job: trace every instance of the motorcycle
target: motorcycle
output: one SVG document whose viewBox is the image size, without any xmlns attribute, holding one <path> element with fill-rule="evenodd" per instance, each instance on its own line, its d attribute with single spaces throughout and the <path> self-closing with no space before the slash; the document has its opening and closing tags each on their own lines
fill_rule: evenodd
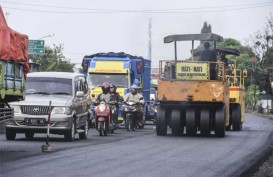
<svg viewBox="0 0 273 177">
<path fill-rule="evenodd" d="M 111 133 L 114 133 L 114 130 L 118 129 L 117 128 L 117 122 L 116 122 L 117 120 L 118 112 L 116 104 L 117 104 L 116 102 L 112 101 L 111 101 L 107 103 L 110 108 L 111 112 L 110 119 Z"/>
<path fill-rule="evenodd" d="M 110 110 L 111 112 L 110 108 L 105 101 L 100 101 L 99 105 L 96 107 L 95 112 L 95 125 L 96 129 L 100 132 L 99 133 L 101 137 L 102 135 L 107 136 L 108 133 L 111 132 L 113 133 L 114 131 L 113 127 L 111 123 L 111 119 L 110 117 L 111 115 Z"/>
<path fill-rule="evenodd" d="M 137 105 L 138 104 L 131 101 L 128 102 L 125 102 L 125 106 L 124 110 L 125 114 L 125 127 L 127 130 L 128 131 L 133 130 L 131 131 L 135 131 L 135 130 L 137 127 L 142 128 L 144 127 L 144 123 L 143 126 L 138 117 L 138 112 L 136 108 Z"/>
</svg>

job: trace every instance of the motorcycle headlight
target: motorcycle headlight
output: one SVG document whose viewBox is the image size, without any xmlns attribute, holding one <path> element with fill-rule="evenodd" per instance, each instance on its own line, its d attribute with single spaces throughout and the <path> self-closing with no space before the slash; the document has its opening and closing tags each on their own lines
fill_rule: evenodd
<svg viewBox="0 0 273 177">
<path fill-rule="evenodd" d="M 52 114 L 69 114 L 70 111 L 69 108 L 63 107 L 54 107 L 51 113 Z"/>
<path fill-rule="evenodd" d="M 14 113 L 21 113 L 21 111 L 20 106 L 16 105 L 11 105 L 11 109 L 12 107 L 14 109 Z"/>
<path fill-rule="evenodd" d="M 99 108 L 100 112 L 104 112 L 106 108 L 105 104 L 101 104 L 97 107 Z"/>
</svg>

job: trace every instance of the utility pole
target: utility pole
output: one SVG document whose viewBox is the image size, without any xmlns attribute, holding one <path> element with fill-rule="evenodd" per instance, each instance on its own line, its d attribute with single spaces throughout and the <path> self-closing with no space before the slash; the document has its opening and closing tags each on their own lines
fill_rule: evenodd
<svg viewBox="0 0 273 177">
<path fill-rule="evenodd" d="M 152 60 L 152 41 L 151 37 L 152 33 L 152 23 L 151 25 L 152 21 L 151 23 L 151 18 L 149 18 L 148 31 L 149 36 L 148 47 L 148 59 L 151 60 Z"/>
</svg>

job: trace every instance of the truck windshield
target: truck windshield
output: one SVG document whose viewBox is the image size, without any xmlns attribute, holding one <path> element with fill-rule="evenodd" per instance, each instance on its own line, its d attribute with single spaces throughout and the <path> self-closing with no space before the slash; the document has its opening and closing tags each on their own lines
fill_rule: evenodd
<svg viewBox="0 0 273 177">
<path fill-rule="evenodd" d="M 88 82 L 92 88 L 93 87 L 99 86 L 103 83 L 106 82 L 110 83 L 114 83 L 116 86 L 121 87 L 128 87 L 128 75 L 126 74 L 117 74 L 99 73 L 101 74 L 93 73 L 89 73 L 88 78 Z"/>
<path fill-rule="evenodd" d="M 58 78 L 40 77 L 41 78 L 31 77 L 27 77 L 26 84 L 26 93 L 29 94 L 55 94 L 60 93 L 63 95 L 72 95 L 72 79 Z"/>
</svg>

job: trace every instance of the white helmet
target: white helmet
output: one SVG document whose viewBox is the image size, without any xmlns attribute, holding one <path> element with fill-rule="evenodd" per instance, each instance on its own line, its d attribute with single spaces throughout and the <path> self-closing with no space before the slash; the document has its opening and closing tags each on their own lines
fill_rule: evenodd
<svg viewBox="0 0 273 177">
<path fill-rule="evenodd" d="M 134 96 L 137 92 L 137 88 L 138 89 L 137 85 L 132 85 L 131 88 L 131 92 Z"/>
</svg>

